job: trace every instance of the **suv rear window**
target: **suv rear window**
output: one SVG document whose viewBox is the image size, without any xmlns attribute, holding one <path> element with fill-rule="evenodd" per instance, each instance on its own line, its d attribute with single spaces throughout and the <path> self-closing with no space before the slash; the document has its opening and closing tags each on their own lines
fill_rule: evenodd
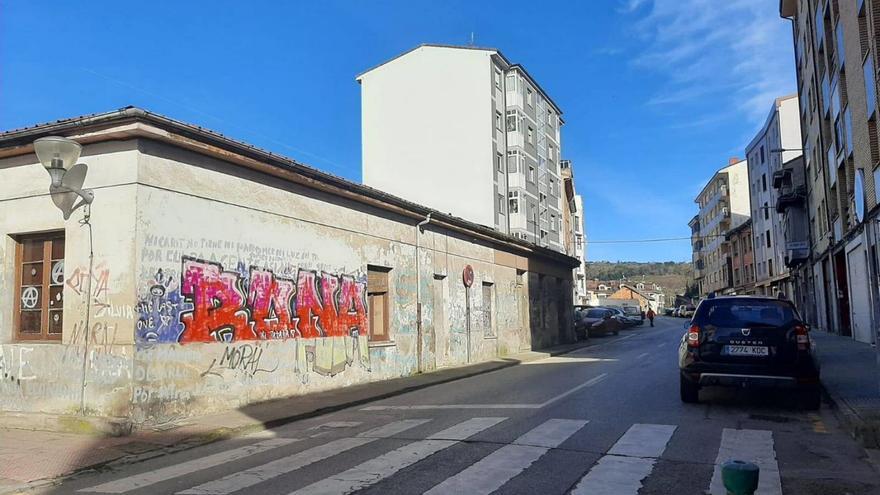
<svg viewBox="0 0 880 495">
<path fill-rule="evenodd" d="M 589 310 L 587 313 L 587 317 L 592 318 L 602 318 L 606 315 L 606 310 L 592 309 L 594 310 Z"/>
<path fill-rule="evenodd" d="M 799 319 L 794 307 L 787 301 L 742 299 L 727 299 L 729 300 L 706 301 L 700 305 L 699 312 L 696 318 L 698 324 L 722 327 L 730 327 L 787 326 Z"/>
</svg>

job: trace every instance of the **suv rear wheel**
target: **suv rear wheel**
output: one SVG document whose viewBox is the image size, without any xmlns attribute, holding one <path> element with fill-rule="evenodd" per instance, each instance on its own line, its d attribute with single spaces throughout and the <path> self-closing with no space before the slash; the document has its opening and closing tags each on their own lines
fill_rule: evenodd
<svg viewBox="0 0 880 495">
<path fill-rule="evenodd" d="M 682 402 L 689 403 L 699 403 L 699 385 L 694 383 L 687 379 L 682 375 L 680 375 L 680 397 Z"/>
</svg>

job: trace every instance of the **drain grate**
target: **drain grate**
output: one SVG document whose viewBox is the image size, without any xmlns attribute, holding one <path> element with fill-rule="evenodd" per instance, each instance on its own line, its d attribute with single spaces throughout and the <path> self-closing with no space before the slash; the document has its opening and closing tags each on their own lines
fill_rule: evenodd
<svg viewBox="0 0 880 495">
<path fill-rule="evenodd" d="M 754 420 L 765 421 L 777 423 L 788 423 L 796 420 L 792 418 L 783 416 L 772 415 L 756 414 L 750 414 L 748 419 Z"/>
</svg>

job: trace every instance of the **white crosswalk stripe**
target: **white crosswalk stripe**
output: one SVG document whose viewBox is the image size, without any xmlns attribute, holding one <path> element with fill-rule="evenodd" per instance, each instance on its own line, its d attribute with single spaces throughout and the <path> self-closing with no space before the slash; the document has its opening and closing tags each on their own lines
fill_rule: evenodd
<svg viewBox="0 0 880 495">
<path fill-rule="evenodd" d="M 430 419 L 413 419 L 394 422 L 365 432 L 355 437 L 335 440 L 295 454 L 283 457 L 259 466 L 232 474 L 223 478 L 202 484 L 177 493 L 189 495 L 225 495 L 299 469 L 314 463 L 375 441 L 382 438 L 387 438 L 430 421 Z"/>
<path fill-rule="evenodd" d="M 376 483 L 396 473 L 402 469 L 472 436 L 507 419 L 503 417 L 488 417 L 484 418 L 472 418 L 428 437 L 428 439 L 412 443 L 365 462 L 344 472 L 315 483 L 293 493 L 297 495 L 336 494 L 347 494 Z"/>
<path fill-rule="evenodd" d="M 780 474 L 775 452 L 772 432 L 767 430 L 738 430 L 725 428 L 722 433 L 722 437 L 709 490 L 712 495 L 725 495 L 726 491 L 723 485 L 721 477 L 721 464 L 732 459 L 747 461 L 757 464 L 760 469 L 759 485 L 755 495 L 782 495 L 782 490 Z"/>
<path fill-rule="evenodd" d="M 233 449 L 137 475 L 124 478 L 92 487 L 81 489 L 80 492 L 112 493 L 123 493 L 209 468 L 248 457 L 263 452 L 299 441 L 299 439 L 291 438 L 274 438 L 246 446 Z"/>
<path fill-rule="evenodd" d="M 455 493 L 480 494 L 489 494 L 526 469 L 552 448 L 557 447 L 589 422 L 580 420 L 551 419 L 526 433 L 510 444 L 495 451 L 468 468 L 440 483 L 426 493 L 434 495 Z"/>
<path fill-rule="evenodd" d="M 580 481 L 573 491 L 571 495 L 636 495 L 642 486 L 642 481 L 650 475 L 657 460 L 663 452 L 677 427 L 670 425 L 636 424 L 631 427 Z"/>
</svg>

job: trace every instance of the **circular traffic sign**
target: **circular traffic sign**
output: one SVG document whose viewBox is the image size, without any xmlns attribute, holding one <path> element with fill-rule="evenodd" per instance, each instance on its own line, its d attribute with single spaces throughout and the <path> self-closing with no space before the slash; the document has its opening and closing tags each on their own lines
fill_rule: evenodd
<svg viewBox="0 0 880 495">
<path fill-rule="evenodd" d="M 471 265 L 466 265 L 463 270 L 462 275 L 462 280 L 465 287 L 468 288 L 472 286 L 474 279 L 474 273 L 473 269 Z"/>
</svg>

